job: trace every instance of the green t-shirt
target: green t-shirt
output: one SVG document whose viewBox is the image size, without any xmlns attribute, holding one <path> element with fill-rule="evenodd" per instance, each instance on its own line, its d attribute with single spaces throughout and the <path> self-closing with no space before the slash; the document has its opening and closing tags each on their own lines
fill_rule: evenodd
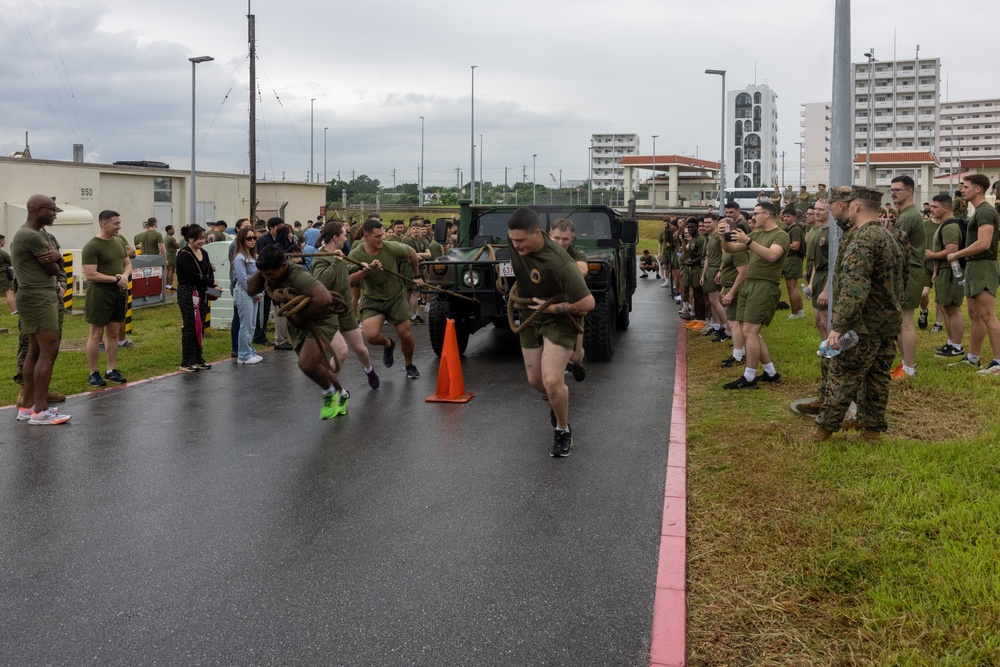
<svg viewBox="0 0 1000 667">
<path fill-rule="evenodd" d="M 800 243 L 796 251 L 789 250 L 787 253 L 801 258 L 806 255 L 806 250 L 804 240 L 804 236 L 802 228 L 797 224 L 793 224 L 788 228 L 787 233 L 789 237 L 789 243 Z"/>
<path fill-rule="evenodd" d="M 687 256 L 686 263 L 690 266 L 701 266 L 704 258 L 706 241 L 704 236 L 699 234 L 686 242 Z"/>
<path fill-rule="evenodd" d="M 973 256 L 968 257 L 966 261 L 989 260 L 997 260 L 998 242 L 1000 242 L 1000 218 L 995 208 L 985 201 L 976 207 L 967 227 L 968 246 L 978 240 L 978 230 L 980 226 L 991 225 L 993 229 L 993 236 L 989 248 L 985 251 Z"/>
<path fill-rule="evenodd" d="M 95 265 L 98 272 L 105 275 L 113 276 L 122 274 L 124 267 L 124 262 L 127 257 L 124 239 L 118 236 L 106 240 L 99 237 L 94 237 L 84 245 L 81 256 L 82 265 Z M 113 283 L 90 283 L 97 287 L 117 290 L 117 286 Z"/>
<path fill-rule="evenodd" d="M 584 298 L 591 293 L 574 260 L 562 247 L 543 232 L 544 245 L 536 251 L 523 256 L 512 249 L 511 262 L 521 299 L 538 297 L 544 299 L 559 295 L 563 295 L 567 303 L 574 303 Z M 535 322 L 540 323 L 565 316 L 554 314 L 543 314 Z"/>
<path fill-rule="evenodd" d="M 805 234 L 806 258 L 808 267 L 812 266 L 815 259 L 815 254 L 816 244 L 818 240 L 819 227 L 810 227 Z"/>
<path fill-rule="evenodd" d="M 35 289 L 56 288 L 57 280 L 55 276 L 49 274 L 37 260 L 37 256 L 51 248 L 48 235 L 42 231 L 35 230 L 25 224 L 15 234 L 11 244 L 11 258 L 17 280 L 20 289 Z"/>
<path fill-rule="evenodd" d="M 575 262 L 587 262 L 588 258 L 586 252 L 581 249 L 573 244 L 570 245 L 566 251 Z"/>
<path fill-rule="evenodd" d="M 706 276 L 706 280 L 713 279 L 715 273 L 720 268 L 722 261 L 722 250 L 720 242 L 717 235 L 713 234 L 706 237 L 705 248 Z"/>
<path fill-rule="evenodd" d="M 7 270 L 12 264 L 10 254 L 4 249 L 0 248 L 0 278 L 6 278 L 5 274 Z"/>
<path fill-rule="evenodd" d="M 165 252 L 168 260 L 175 260 L 179 245 L 177 239 L 172 234 L 168 234 L 164 239 Z"/>
<path fill-rule="evenodd" d="M 437 242 L 433 240 L 429 243 L 428 248 L 430 252 L 430 259 L 436 259 L 443 255 L 444 253 L 442 245 Z"/>
<path fill-rule="evenodd" d="M 917 269 L 923 269 L 926 242 L 924 234 L 924 227 L 922 215 L 914 203 L 900 211 L 894 228 L 906 233 L 910 244 L 910 266 Z"/>
<path fill-rule="evenodd" d="M 747 265 L 749 260 L 748 255 L 748 251 L 743 251 L 735 253 L 731 253 L 723 251 L 722 255 L 721 272 L 721 282 L 723 287 L 728 288 L 734 284 L 738 276 L 738 267 Z"/>
<path fill-rule="evenodd" d="M 962 239 L 961 230 L 959 225 L 953 218 L 936 225 L 935 233 L 931 236 L 932 242 L 932 252 L 942 252 L 948 244 L 954 244 L 956 248 L 961 249 Z M 937 268 L 938 272 L 951 270 L 950 263 L 945 259 L 936 260 Z"/>
<path fill-rule="evenodd" d="M 139 241 L 141 249 L 141 253 L 145 255 L 155 255 L 159 254 L 159 244 L 164 242 L 163 237 L 157 229 L 150 229 L 143 233 L 139 237 Z"/>
<path fill-rule="evenodd" d="M 814 247 L 813 265 L 817 274 L 829 272 L 829 247 L 828 242 L 829 230 L 828 226 L 817 228 L 817 233 L 814 237 Z"/>
<path fill-rule="evenodd" d="M 755 243 L 766 248 L 776 244 L 781 246 L 785 252 L 774 262 L 766 262 L 758 253 L 749 250 L 749 259 L 746 280 L 766 280 L 779 285 L 782 277 L 783 262 L 787 254 L 790 241 L 787 233 L 776 227 L 775 229 L 768 231 L 757 230 L 750 234 L 750 239 Z"/>
<path fill-rule="evenodd" d="M 361 303 L 362 308 L 367 307 L 380 312 L 388 309 L 396 299 L 405 299 L 405 288 L 401 280 L 395 276 L 380 270 L 370 270 L 362 282 L 363 296 Z M 349 257 L 359 262 L 370 263 L 377 260 L 385 267 L 394 271 L 404 259 L 409 262 L 410 247 L 397 241 L 383 240 L 382 248 L 377 254 L 371 255 L 365 251 L 363 241 L 352 247 Z M 349 273 L 360 271 L 361 267 L 352 264 L 349 268 Z"/>
<path fill-rule="evenodd" d="M 349 282 L 347 261 L 329 256 L 320 256 L 312 259 L 310 271 L 315 278 L 330 290 L 341 294 L 348 304 L 352 303 L 352 293 Z"/>
<path fill-rule="evenodd" d="M 931 219 L 928 218 L 923 220 L 924 228 L 925 248 L 932 248 L 934 237 L 937 231 L 938 225 Z M 932 274 L 935 262 L 931 261 L 932 262 L 925 262 L 925 271 L 929 274 Z"/>
<path fill-rule="evenodd" d="M 283 280 L 267 284 L 272 291 L 281 288 L 290 287 L 304 295 L 310 295 L 315 287 L 321 283 L 302 266 L 288 261 L 288 270 Z M 339 319 L 337 315 L 328 312 L 313 320 L 318 327 L 329 330 L 331 328 L 335 331 L 339 326 Z M 294 341 L 300 341 L 304 338 L 306 331 L 297 326 L 291 318 L 287 323 L 290 331 L 290 335 Z"/>
</svg>

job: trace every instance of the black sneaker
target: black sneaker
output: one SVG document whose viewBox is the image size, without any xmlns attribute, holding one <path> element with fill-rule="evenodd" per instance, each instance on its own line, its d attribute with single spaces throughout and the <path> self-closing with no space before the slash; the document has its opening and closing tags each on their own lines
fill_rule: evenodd
<svg viewBox="0 0 1000 667">
<path fill-rule="evenodd" d="M 642 273 L 639 277 L 639 278 L 644 279 L 648 278 L 648 276 L 646 273 Z"/>
<path fill-rule="evenodd" d="M 256 338 L 251 341 L 255 344 L 262 346 L 271 346 L 275 343 L 265 338 Z"/>
<path fill-rule="evenodd" d="M 380 381 L 378 376 L 373 367 L 370 372 L 366 372 L 367 379 L 369 384 L 372 389 L 378 389 L 380 386 Z"/>
<path fill-rule="evenodd" d="M 406 375 L 408 379 L 419 379 L 420 375 L 418 370 L 415 365 L 411 364 L 406 365 Z"/>
<path fill-rule="evenodd" d="M 188 372 L 197 372 L 199 369 L 198 365 L 194 364 L 189 365 L 181 365 L 179 369 Z"/>
<path fill-rule="evenodd" d="M 707 337 L 712 337 L 717 336 L 720 330 L 717 330 L 710 327 L 705 327 L 706 330 L 700 335 Z"/>
<path fill-rule="evenodd" d="M 779 301 L 777 308 L 779 310 L 789 310 L 790 306 L 787 302 L 783 301 Z"/>
<path fill-rule="evenodd" d="M 383 360 L 384 366 L 388 368 L 392 366 L 394 362 L 394 352 L 395 344 L 393 340 L 389 338 L 390 345 L 384 348 L 383 353 Z"/>
<path fill-rule="evenodd" d="M 780 384 L 781 380 L 780 373 L 775 372 L 773 375 L 770 375 L 765 372 L 765 373 L 758 377 L 759 381 L 767 383 Z"/>
<path fill-rule="evenodd" d="M 289 351 L 293 350 L 292 344 L 288 342 L 285 342 L 280 344 L 274 345 L 273 349 L 277 351 Z"/>
<path fill-rule="evenodd" d="M 580 382 L 584 381 L 586 377 L 586 370 L 582 363 L 578 362 L 574 362 L 570 364 L 570 369 L 572 374 L 575 381 Z"/>
<path fill-rule="evenodd" d="M 729 368 L 734 366 L 741 365 L 745 364 L 745 360 L 738 360 L 732 355 L 725 360 L 721 362 L 720 366 L 723 368 Z"/>
<path fill-rule="evenodd" d="M 965 350 L 961 347 L 955 347 L 949 344 L 946 344 L 940 348 L 939 348 L 934 351 L 934 356 L 944 358 L 960 357 L 965 355 Z"/>
<path fill-rule="evenodd" d="M 557 429 L 554 432 L 554 443 L 549 456 L 559 458 L 569 456 L 573 443 L 572 435 L 570 431 L 561 431 Z"/>
<path fill-rule="evenodd" d="M 720 330 L 716 336 L 710 339 L 710 342 L 717 343 L 727 341 L 732 339 L 732 336 L 723 330 Z"/>
<path fill-rule="evenodd" d="M 105 372 L 104 379 L 113 381 L 119 384 L 123 384 L 127 382 L 127 381 L 116 368 Z"/>
<path fill-rule="evenodd" d="M 661 275 L 658 273 L 654 274 L 654 275 L 656 279 L 661 279 Z"/>
<path fill-rule="evenodd" d="M 199 370 L 211 370 L 212 367 L 208 364 L 203 361 L 199 363 L 198 362 L 197 366 Z"/>
<path fill-rule="evenodd" d="M 943 327 L 942 323 L 938 322 L 937 322 L 932 326 L 931 331 L 931 333 L 937 333 L 943 331 Z"/>
<path fill-rule="evenodd" d="M 928 311 L 923 310 L 919 312 L 918 321 L 918 326 L 921 330 L 925 330 L 928 325 Z"/>
<path fill-rule="evenodd" d="M 425 322 L 425 321 L 420 315 L 416 315 L 416 316 L 411 318 L 411 324 L 417 325 L 426 323 Z"/>
<path fill-rule="evenodd" d="M 99 372 L 95 371 L 88 376 L 88 384 L 92 386 L 106 386 L 106 382 L 101 376 Z"/>
<path fill-rule="evenodd" d="M 759 389 L 756 379 L 748 381 L 742 374 L 738 379 L 722 386 L 724 390 L 728 390 L 755 389 Z"/>
</svg>

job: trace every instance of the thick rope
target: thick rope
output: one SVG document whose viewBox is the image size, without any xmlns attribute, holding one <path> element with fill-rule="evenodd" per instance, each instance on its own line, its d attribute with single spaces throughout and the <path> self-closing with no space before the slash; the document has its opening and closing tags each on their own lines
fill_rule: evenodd
<svg viewBox="0 0 1000 667">
<path fill-rule="evenodd" d="M 311 297 L 289 287 L 278 288 L 273 290 L 265 283 L 265 289 L 272 301 L 278 304 L 276 315 L 284 317 L 289 317 L 298 313 L 307 307 L 311 302 Z M 342 366 L 333 351 L 330 339 L 325 334 L 316 324 L 314 320 L 305 320 L 304 323 L 309 333 L 317 343 L 333 372 L 338 373 Z M 339 316 L 346 314 L 351 311 L 351 306 L 345 301 L 342 294 L 330 290 L 332 302 L 327 309 L 327 313 Z"/>
<path fill-rule="evenodd" d="M 536 306 L 534 299 L 520 297 L 517 283 L 515 282 L 512 287 L 507 302 L 507 312 L 508 322 L 512 331 L 516 334 L 532 324 L 542 313 L 549 305 L 566 302 L 564 295 L 556 295 L 548 299 L 536 310 L 531 309 Z M 532 310 L 531 314 L 516 327 L 515 323 L 514 308 L 519 308 L 523 310 Z M 571 323 L 579 335 L 585 331 L 578 321 L 576 317 L 567 312 L 563 314 Z"/>
</svg>

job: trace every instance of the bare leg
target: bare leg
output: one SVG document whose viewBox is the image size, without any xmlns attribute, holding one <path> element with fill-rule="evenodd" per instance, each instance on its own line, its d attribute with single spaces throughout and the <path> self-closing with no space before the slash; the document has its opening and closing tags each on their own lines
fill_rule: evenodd
<svg viewBox="0 0 1000 667">
<path fill-rule="evenodd" d="M 349 331 L 339 331 L 338 334 L 346 343 L 346 344 L 362 364 L 364 368 L 371 368 L 371 362 L 369 352 L 365 344 L 361 330 L 356 328 Z"/>
<path fill-rule="evenodd" d="M 124 329 L 124 323 L 113 322 L 109 322 L 106 328 L 105 346 L 107 366 L 108 371 L 115 369 L 117 360 L 119 335 L 120 331 Z"/>
<path fill-rule="evenodd" d="M 400 346 L 404 356 L 405 364 L 408 365 L 412 364 L 413 355 L 415 344 L 411 331 L 411 326 L 409 320 L 395 325 L 396 332 L 400 340 Z"/>
<path fill-rule="evenodd" d="M 374 346 L 386 347 L 390 347 L 390 340 L 383 336 L 381 332 L 382 327 L 385 321 L 385 315 L 378 314 L 365 319 L 362 324 L 362 331 L 366 342 Z"/>
<path fill-rule="evenodd" d="M 760 362 L 761 358 L 761 352 L 762 338 L 758 335 L 762 325 L 757 323 L 742 322 L 742 331 L 745 341 L 746 357 L 746 368 L 755 370 Z"/>
<path fill-rule="evenodd" d="M 569 397 L 569 392 L 565 382 L 564 372 L 572 351 L 544 338 L 540 362 L 542 383 L 556 418 L 556 427 L 560 429 L 568 429 Z"/>
<path fill-rule="evenodd" d="M 105 327 L 92 324 L 89 324 L 89 331 L 86 346 L 86 356 L 90 372 L 93 373 L 98 371 L 99 353 L 99 345 L 104 335 Z M 111 344 L 106 344 L 106 351 L 110 359 L 111 349 Z M 113 344 L 116 349 L 117 347 L 116 340 Z"/>
<path fill-rule="evenodd" d="M 960 346 L 964 335 L 964 319 L 962 315 L 960 306 L 943 306 L 944 314 L 944 323 L 949 340 L 953 343 Z"/>
<path fill-rule="evenodd" d="M 327 364 L 325 356 L 314 339 L 308 338 L 304 343 L 299 353 L 298 360 L 299 369 L 318 386 L 325 391 L 332 386 L 338 391 L 342 389 L 337 374 L 333 373 L 332 368 Z"/>
<path fill-rule="evenodd" d="M 55 360 L 59 349 L 59 331 L 40 330 L 37 334 L 29 337 L 29 356 L 31 351 L 30 345 L 33 341 L 37 347 L 37 358 L 30 372 L 33 374 L 34 412 L 41 412 L 48 408 L 48 391 Z M 27 387 L 29 371 L 26 360 L 25 367 L 25 386 Z"/>
<path fill-rule="evenodd" d="M 897 342 L 900 350 L 902 365 L 913 369 L 915 362 L 916 336 L 916 328 L 914 322 L 914 309 L 903 309 L 902 314 L 902 323 L 901 332 L 898 337 Z"/>
</svg>

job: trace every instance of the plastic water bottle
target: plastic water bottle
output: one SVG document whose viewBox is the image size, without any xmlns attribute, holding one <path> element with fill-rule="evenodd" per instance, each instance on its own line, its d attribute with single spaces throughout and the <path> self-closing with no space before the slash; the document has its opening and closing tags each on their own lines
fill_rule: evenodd
<svg viewBox="0 0 1000 667">
<path fill-rule="evenodd" d="M 816 355 L 828 358 L 832 358 L 838 355 L 843 351 L 852 347 L 858 342 L 858 335 L 854 330 L 849 330 L 840 336 L 839 343 L 840 349 L 830 349 L 825 339 L 820 345 Z"/>
<path fill-rule="evenodd" d="M 959 279 L 963 278 L 963 274 L 959 260 L 953 260 L 950 265 L 952 272 L 954 278 Z"/>
</svg>

